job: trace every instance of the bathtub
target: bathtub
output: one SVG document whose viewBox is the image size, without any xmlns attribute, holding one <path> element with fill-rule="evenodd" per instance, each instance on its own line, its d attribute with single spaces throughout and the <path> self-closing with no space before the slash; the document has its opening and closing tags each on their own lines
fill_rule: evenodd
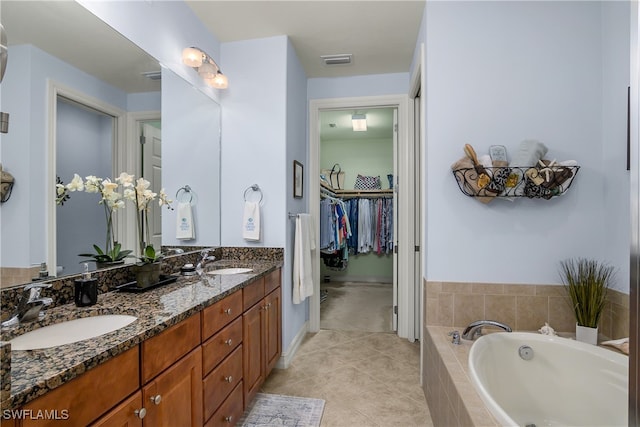
<svg viewBox="0 0 640 427">
<path fill-rule="evenodd" d="M 613 351 L 569 339 L 532 333 L 515 332 L 511 333 L 494 333 L 483 336 L 474 342 L 469 353 L 469 372 L 472 383 L 494 417 L 502 426 L 627 426 L 628 420 L 628 357 Z"/>
</svg>

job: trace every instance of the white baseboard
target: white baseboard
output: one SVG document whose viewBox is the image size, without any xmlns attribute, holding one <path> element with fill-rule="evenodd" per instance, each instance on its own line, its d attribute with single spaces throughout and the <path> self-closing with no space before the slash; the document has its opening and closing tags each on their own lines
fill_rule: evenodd
<svg viewBox="0 0 640 427">
<path fill-rule="evenodd" d="M 298 332 L 287 349 L 283 351 L 275 367 L 278 369 L 287 369 L 290 365 L 298 349 L 307 333 L 309 329 L 309 321 L 306 321 L 299 330 Z"/>
</svg>

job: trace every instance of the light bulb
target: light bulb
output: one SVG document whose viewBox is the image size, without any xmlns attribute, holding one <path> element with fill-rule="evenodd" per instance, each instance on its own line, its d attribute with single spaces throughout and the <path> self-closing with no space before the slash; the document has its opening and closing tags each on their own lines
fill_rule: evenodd
<svg viewBox="0 0 640 427">
<path fill-rule="evenodd" d="M 206 62 L 201 65 L 198 70 L 199 75 L 204 79 L 211 79 L 215 78 L 217 70 L 216 69 L 211 63 Z"/>
<path fill-rule="evenodd" d="M 184 49 L 182 55 L 183 64 L 193 67 L 198 67 L 202 66 L 203 52 L 196 48 L 190 47 Z"/>
</svg>

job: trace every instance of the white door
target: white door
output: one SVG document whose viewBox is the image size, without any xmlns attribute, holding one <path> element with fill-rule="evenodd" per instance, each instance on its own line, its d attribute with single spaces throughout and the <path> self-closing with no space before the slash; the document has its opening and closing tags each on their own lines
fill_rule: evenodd
<svg viewBox="0 0 640 427">
<path fill-rule="evenodd" d="M 159 193 L 162 187 L 161 172 L 161 130 L 147 123 L 142 123 L 141 130 L 141 139 L 142 167 L 143 175 L 151 184 L 150 188 L 155 193 Z M 162 243 L 161 228 L 162 224 L 161 217 L 162 208 L 156 203 L 152 203 L 149 218 L 149 225 L 151 232 L 151 243 L 156 250 L 160 250 Z"/>
<path fill-rule="evenodd" d="M 394 240 L 393 261 L 393 301 L 392 324 L 392 331 L 398 331 L 398 217 L 397 213 L 398 205 L 398 194 L 397 190 L 398 186 L 398 151 L 398 126 L 397 109 L 394 109 L 393 116 L 393 161 L 394 169 L 393 173 L 394 179 L 393 215 L 393 236 Z"/>
</svg>

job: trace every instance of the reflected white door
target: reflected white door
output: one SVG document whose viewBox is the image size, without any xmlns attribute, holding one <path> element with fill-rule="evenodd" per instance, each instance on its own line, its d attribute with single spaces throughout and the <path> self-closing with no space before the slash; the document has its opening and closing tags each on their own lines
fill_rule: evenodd
<svg viewBox="0 0 640 427">
<path fill-rule="evenodd" d="M 392 323 L 392 331 L 398 331 L 398 307 L 399 303 L 398 296 L 398 277 L 399 273 L 398 264 L 398 196 L 398 192 L 396 191 L 398 179 L 398 173 L 399 167 L 398 163 L 399 159 L 398 152 L 398 113 L 397 109 L 394 109 L 393 114 L 393 163 L 394 167 L 393 176 L 394 187 L 393 208 L 393 236 L 394 240 L 393 259 L 393 300 Z"/>
<path fill-rule="evenodd" d="M 162 187 L 161 173 L 162 169 L 161 164 L 161 130 L 158 128 L 146 123 L 142 123 L 141 129 L 142 135 L 141 141 L 142 163 L 143 176 L 151 183 L 150 189 L 155 193 L 159 193 Z M 156 203 L 152 203 L 149 217 L 151 236 L 151 243 L 157 251 L 160 249 L 162 244 L 162 234 L 161 207 Z"/>
</svg>

